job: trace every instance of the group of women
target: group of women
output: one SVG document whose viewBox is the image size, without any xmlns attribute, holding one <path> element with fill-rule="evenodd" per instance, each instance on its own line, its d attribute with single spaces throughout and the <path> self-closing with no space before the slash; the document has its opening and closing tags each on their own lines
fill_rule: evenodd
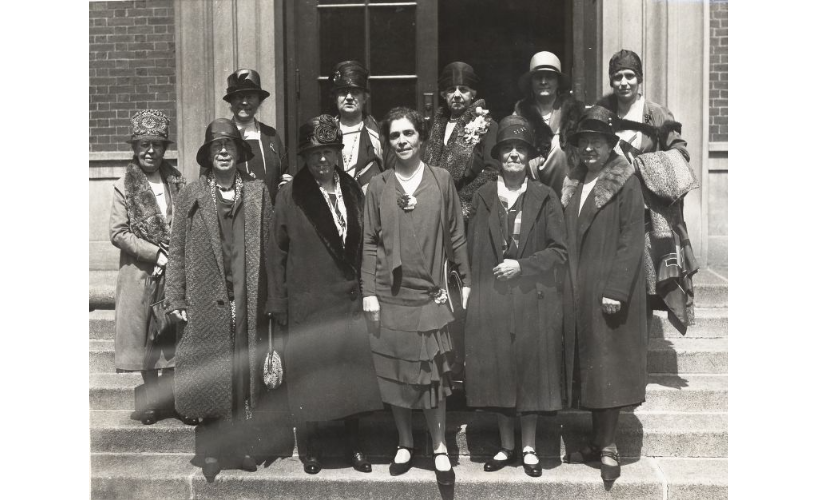
<svg viewBox="0 0 816 500">
<path fill-rule="evenodd" d="M 642 100 L 642 69 L 637 54 L 622 50 L 609 62 L 613 109 L 597 105 L 587 109 L 568 95 L 568 82 L 554 53 L 537 53 L 519 84 L 526 95 L 499 124 L 496 143 L 488 153 L 502 166 L 497 180 L 485 183 L 472 198 L 476 213 L 465 223 L 457 189 L 448 170 L 421 161 L 428 126 L 417 111 L 403 107 L 391 109 L 379 125 L 362 111 L 368 94 L 365 69 L 354 61 L 340 62 L 331 80 L 339 116 L 319 115 L 299 127 L 297 152 L 305 167 L 289 177 L 278 133 L 253 117 L 266 96 L 256 71 L 240 70 L 229 77 L 226 96 L 235 118 L 212 121 L 196 156 L 201 176 L 186 185 L 178 172 L 161 159 L 168 143 L 168 117 L 152 110 L 133 117 L 133 161 L 115 189 L 110 238 L 123 251 L 117 291 L 117 369 L 142 371 L 146 386 L 158 377 L 156 369 L 168 367 L 142 356 L 155 335 L 145 335 L 153 302 L 143 285 L 166 273 L 163 309 L 175 323 L 175 409 L 188 424 L 200 423 L 204 474 L 209 482 L 233 459 L 244 470 L 256 470 L 252 433 L 245 430 L 264 392 L 263 363 L 271 347 L 269 323 L 274 321 L 276 346 L 282 354 L 286 392 L 306 473 L 321 471 L 321 422 L 344 421 L 348 457 L 356 471 L 372 471 L 360 445 L 359 417 L 390 406 L 399 438 L 389 473 L 400 476 L 411 468 L 415 452 L 410 411 L 422 409 L 431 438 L 437 482 L 448 486 L 456 480 L 445 442 L 445 401 L 452 391 L 451 369 L 455 356 L 448 328 L 457 310 L 465 309 L 465 389 L 468 406 L 497 413 L 501 448 L 483 467 L 495 472 L 520 457 L 524 472 L 536 478 L 543 473 L 535 448 L 537 416 L 574 406 L 592 411 L 592 433 L 584 447 L 565 456 L 567 462 L 600 461 L 603 480 L 613 480 L 621 474 L 615 438 L 620 409 L 644 402 L 646 380 L 647 306 L 644 273 L 644 198 L 630 158 L 640 152 L 684 145 L 678 133 L 652 141 L 641 132 L 619 131 L 620 118 L 644 122 L 633 110 L 668 110 Z M 136 414 L 147 425 L 157 420 L 150 407 Z M 452 294 L 450 273 L 456 269 L 461 289 Z M 513 439 L 516 416 L 521 424 L 520 448 Z"/>
</svg>

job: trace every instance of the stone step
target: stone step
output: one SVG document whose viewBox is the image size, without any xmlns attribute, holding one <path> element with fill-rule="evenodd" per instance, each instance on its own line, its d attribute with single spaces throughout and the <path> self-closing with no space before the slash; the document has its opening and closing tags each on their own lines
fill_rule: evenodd
<svg viewBox="0 0 816 500">
<path fill-rule="evenodd" d="M 623 412 L 620 418 L 617 442 L 621 455 L 628 457 L 650 456 L 659 457 L 699 457 L 718 458 L 727 457 L 728 442 L 727 413 L 721 412 L 649 412 L 633 413 Z M 130 411 L 95 410 L 90 412 L 91 430 L 91 448 L 93 452 L 124 453 L 192 453 L 195 449 L 195 429 L 174 419 L 166 419 L 148 427 L 130 418 Z M 446 416 L 447 428 L 446 440 L 452 453 L 470 456 L 491 456 L 499 446 L 496 418 L 492 413 L 467 411 L 449 411 Z M 542 456 L 560 457 L 564 449 L 577 449 L 590 432 L 591 421 L 589 412 L 568 410 L 551 417 L 541 417 L 537 437 L 537 449 Z M 388 412 L 383 411 L 361 418 L 361 449 L 371 456 L 390 456 L 397 443 L 397 436 L 392 417 Z M 321 439 L 325 456 L 338 456 L 343 454 L 342 424 L 334 422 L 322 425 Z M 420 412 L 414 412 L 413 421 L 415 444 L 422 454 L 428 455 L 431 447 L 424 420 Z M 264 416 L 258 413 L 256 422 L 262 427 Z"/>
<path fill-rule="evenodd" d="M 668 319 L 668 313 L 664 311 L 655 311 L 653 320 L 650 325 L 650 336 L 656 338 L 717 338 L 728 337 L 728 323 L 727 308 L 697 308 L 695 312 L 696 318 L 696 324 L 688 328 L 684 337 L 671 324 Z M 97 309 L 89 312 L 89 332 L 91 340 L 113 340 L 115 335 L 115 311 L 111 309 Z"/>
<path fill-rule="evenodd" d="M 722 277 L 714 270 L 701 269 L 694 277 L 695 306 L 705 308 L 711 308 L 715 307 L 726 308 L 728 304 L 728 281 Z M 114 295 L 117 271 L 90 270 L 89 275 L 89 304 L 91 309 L 114 309 Z"/>
<path fill-rule="evenodd" d="M 649 343 L 647 369 L 649 373 L 680 374 L 728 374 L 728 338 L 678 338 L 666 339 L 650 338 Z"/>
<path fill-rule="evenodd" d="M 676 338 L 668 339 L 653 338 L 649 339 L 648 369 L 649 373 L 672 374 L 728 374 L 728 345 L 727 338 Z M 90 361 L 89 366 L 90 373 L 110 373 L 115 372 L 114 361 L 114 342 L 110 340 L 89 340 Z"/>
<path fill-rule="evenodd" d="M 114 305 L 115 287 L 118 271 L 89 271 L 89 309 L 114 309 Z"/>
<path fill-rule="evenodd" d="M 705 308 L 699 307 L 695 309 L 695 324 L 688 327 L 684 336 L 669 322 L 667 311 L 654 311 L 654 317 L 650 323 L 650 337 L 655 338 L 724 338 L 728 336 L 728 308 Z"/>
<path fill-rule="evenodd" d="M 636 412 L 651 411 L 702 411 L 706 412 L 727 411 L 728 403 L 728 375 L 703 375 L 689 374 L 677 375 L 651 374 L 647 387 L 646 402 L 637 408 Z M 134 388 L 142 383 L 141 375 L 137 373 L 92 373 L 90 377 L 90 393 L 89 397 L 91 410 L 131 410 L 134 405 Z"/>
<path fill-rule="evenodd" d="M 728 307 L 728 283 L 727 276 L 718 270 L 706 268 L 697 272 L 693 278 L 695 301 L 696 307 Z"/>
<path fill-rule="evenodd" d="M 393 477 L 389 475 L 387 460 L 374 462 L 371 474 L 361 474 L 340 461 L 324 461 L 324 469 L 315 476 L 306 475 L 299 460 L 291 457 L 276 460 L 252 473 L 239 470 L 223 470 L 212 484 L 206 482 L 199 468 L 190 464 L 191 454 L 107 454 L 93 453 L 91 457 L 91 498 L 126 499 L 287 499 L 299 498 L 366 499 L 406 498 L 417 499 L 462 498 L 487 500 L 545 498 L 587 499 L 625 498 L 629 500 L 726 500 L 728 495 L 728 459 L 672 459 L 643 457 L 637 460 L 623 459 L 621 476 L 607 492 L 596 465 L 563 464 L 557 459 L 542 459 L 543 475 L 539 478 L 531 478 L 524 474 L 521 466 L 511 466 L 493 473 L 484 473 L 482 463 L 465 458 L 454 464 L 456 485 L 443 488 L 436 483 L 431 458 L 418 458 L 413 468 L 404 475 Z"/>
</svg>

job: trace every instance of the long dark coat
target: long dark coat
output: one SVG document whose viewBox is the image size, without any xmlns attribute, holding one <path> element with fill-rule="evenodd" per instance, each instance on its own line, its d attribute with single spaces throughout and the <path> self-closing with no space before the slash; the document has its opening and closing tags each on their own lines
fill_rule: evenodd
<svg viewBox="0 0 816 500">
<path fill-rule="evenodd" d="M 638 404 L 644 402 L 647 370 L 647 350 L 646 295 L 643 266 L 644 226 L 644 204 L 639 182 L 631 165 L 613 152 L 579 214 L 579 203 L 587 168 L 582 164 L 571 171 L 564 184 L 562 203 L 565 207 L 565 214 L 569 269 L 565 285 L 565 356 L 568 380 L 573 377 L 576 350 L 580 382 L 580 395 L 573 395 L 571 383 L 568 388 L 568 398 L 574 398 L 584 408 L 610 408 Z M 603 314 L 601 306 L 602 297 L 622 301 L 621 311 L 612 315 Z"/>
<path fill-rule="evenodd" d="M 518 260 L 521 267 L 521 275 L 509 281 L 497 281 L 491 270 L 503 260 L 500 209 L 496 182 L 490 182 L 479 189 L 474 197 L 476 212 L 469 226 L 468 245 L 470 256 L 473 288 L 468 305 L 465 332 L 466 393 L 468 406 L 514 408 L 519 411 L 554 411 L 562 408 L 563 396 L 562 289 L 566 258 L 565 230 L 562 210 L 552 188 L 529 180 L 523 201 Z"/>
<path fill-rule="evenodd" d="M 172 234 L 167 275 L 165 307 L 167 311 L 186 308 L 188 320 L 182 327 L 181 339 L 177 345 L 175 385 L 177 410 L 182 414 L 191 417 L 231 418 L 232 407 L 233 341 L 230 337 L 230 307 L 227 292 L 219 225 L 213 199 L 205 177 L 201 176 L 198 180 L 187 185 L 180 193 L 176 202 L 175 223 Z M 247 324 L 249 350 L 250 402 L 254 408 L 264 387 L 261 368 L 268 349 L 267 290 L 271 272 L 266 263 L 273 209 L 266 186 L 260 181 L 252 181 L 241 173 L 244 183 L 243 206 L 245 221 Z"/>
<path fill-rule="evenodd" d="M 310 171 L 304 167 L 290 183 L 280 189 L 276 203 L 270 265 L 273 269 L 272 313 L 288 312 L 289 327 L 283 359 L 290 406 L 297 421 L 325 421 L 383 408 L 372 357 L 366 322 L 362 312 L 362 297 L 360 289 L 360 271 L 362 240 L 363 194 L 356 181 L 338 169 L 340 185 L 347 211 L 348 225 L 345 248 L 338 233 L 330 211 Z"/>
</svg>

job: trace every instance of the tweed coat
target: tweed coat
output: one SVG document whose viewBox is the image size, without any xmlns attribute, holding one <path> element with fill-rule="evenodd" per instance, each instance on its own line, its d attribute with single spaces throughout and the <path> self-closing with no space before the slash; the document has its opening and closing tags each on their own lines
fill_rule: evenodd
<svg viewBox="0 0 816 500">
<path fill-rule="evenodd" d="M 562 290 L 566 259 L 565 229 L 562 208 L 550 187 L 529 180 L 522 204 L 522 215 L 518 257 L 522 274 L 508 281 L 497 281 L 491 270 L 503 260 L 500 209 L 496 182 L 490 182 L 479 189 L 474 197 L 476 211 L 468 229 L 468 240 L 473 286 L 465 323 L 465 386 L 468 406 L 513 408 L 519 411 L 554 411 L 563 408 L 563 350 L 562 333 L 563 303 Z"/>
<path fill-rule="evenodd" d="M 232 388 L 233 340 L 230 336 L 230 307 L 227 292 L 219 225 L 215 207 L 205 176 L 201 176 L 198 180 L 187 185 L 179 194 L 176 204 L 175 226 L 172 233 L 167 274 L 165 307 L 167 311 L 186 309 L 188 321 L 181 326 L 181 338 L 177 346 L 175 383 L 177 411 L 191 417 L 231 418 Z M 245 217 L 246 281 L 250 387 L 250 403 L 254 407 L 264 386 L 262 378 L 262 366 L 268 347 L 268 321 L 265 314 L 269 308 L 267 291 L 271 270 L 266 263 L 273 209 L 266 185 L 260 181 L 253 181 L 241 173 L 244 184 L 242 207 Z"/>
<path fill-rule="evenodd" d="M 296 421 L 326 421 L 383 408 L 370 348 L 366 321 L 362 313 L 362 298 L 360 290 L 360 267 L 362 255 L 363 193 L 357 181 L 337 167 L 343 199 L 347 212 L 347 232 L 345 246 L 339 235 L 329 208 L 309 168 L 303 168 L 278 194 L 270 254 L 274 278 L 271 296 L 272 313 L 288 313 L 288 331 L 284 353 L 284 366 L 290 406 Z"/>
<path fill-rule="evenodd" d="M 145 282 L 153 272 L 158 256 L 160 245 L 139 237 L 140 230 L 159 235 L 166 252 L 173 215 L 172 205 L 184 183 L 181 173 L 167 162 L 161 162 L 160 173 L 168 189 L 168 212 L 166 217 L 161 213 L 153 193 L 143 172 L 135 161 L 127 166 L 126 174 L 115 182 L 109 223 L 110 239 L 113 245 L 120 249 L 120 256 L 115 295 L 115 367 L 121 370 L 143 370 L 173 367 L 172 346 L 164 346 L 156 352 L 156 360 L 145 362 L 145 348 L 147 344 L 149 313 L 149 299 L 145 294 Z"/>
<path fill-rule="evenodd" d="M 648 329 L 646 319 L 647 310 L 643 263 L 644 231 L 644 203 L 639 182 L 631 165 L 613 152 L 579 214 L 579 203 L 587 168 L 582 164 L 572 170 L 565 181 L 562 198 L 566 227 L 569 271 L 566 276 L 564 325 L 565 359 L 569 381 L 577 368 L 580 381 L 580 395 L 572 394 L 572 386 L 568 385 L 568 399 L 586 408 L 610 408 L 639 404 L 645 400 Z M 601 308 L 602 296 L 622 302 L 621 311 L 611 315 L 604 314 Z"/>
</svg>

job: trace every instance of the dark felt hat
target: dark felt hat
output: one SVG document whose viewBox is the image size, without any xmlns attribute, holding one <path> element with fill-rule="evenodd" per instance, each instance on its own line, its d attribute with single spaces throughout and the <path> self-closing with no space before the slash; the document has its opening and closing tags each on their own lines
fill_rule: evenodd
<svg viewBox="0 0 816 500">
<path fill-rule="evenodd" d="M 536 152 L 537 149 L 534 143 L 534 138 L 531 124 L 525 118 L 515 115 L 511 115 L 502 119 L 498 125 L 497 142 L 492 148 L 490 153 L 493 158 L 498 159 L 500 149 L 502 144 L 512 141 L 521 141 L 526 143 L 531 153 Z"/>
<path fill-rule="evenodd" d="M 332 85 L 332 91 L 353 88 L 368 91 L 368 79 L 369 73 L 360 62 L 352 60 L 340 62 L 335 66 L 331 81 Z"/>
<path fill-rule="evenodd" d="M 137 111 L 131 118 L 131 137 L 124 142 L 132 143 L 140 140 L 157 141 L 162 141 L 166 143 L 173 143 L 169 139 L 169 127 L 170 121 L 166 114 L 161 111 L 152 109 Z"/>
<path fill-rule="evenodd" d="M 559 79 L 558 90 L 561 91 L 567 90 L 570 86 L 569 78 L 562 71 L 561 61 L 554 53 L 546 51 L 542 51 L 533 55 L 529 64 L 529 70 L 519 78 L 519 87 L 526 96 L 530 91 L 530 84 L 533 74 L 546 71 L 556 73 Z"/>
<path fill-rule="evenodd" d="M 578 147 L 578 140 L 582 134 L 589 133 L 600 134 L 617 142 L 618 137 L 615 133 L 615 127 L 617 118 L 611 111 L 604 107 L 595 105 L 583 113 L 576 126 L 576 130 L 569 136 L 568 141 L 572 145 Z"/>
<path fill-rule="evenodd" d="M 471 66 L 463 62 L 456 61 L 449 64 L 444 67 L 438 79 L 438 87 L 439 91 L 443 91 L 451 87 L 462 85 L 474 89 L 476 84 L 478 84 L 480 80 Z"/>
<path fill-rule="evenodd" d="M 205 142 L 199 149 L 196 156 L 196 161 L 202 168 L 207 169 L 212 168 L 212 159 L 210 156 L 209 147 L 212 142 L 222 139 L 232 139 L 237 146 L 239 158 L 237 159 L 237 163 L 248 161 L 254 156 L 248 143 L 243 139 L 241 134 L 232 120 L 225 118 L 218 118 L 209 124 L 205 133 Z"/>
<path fill-rule="evenodd" d="M 260 76 L 257 71 L 250 69 L 239 69 L 228 76 L 227 82 L 228 86 L 225 94 L 222 99 L 229 102 L 234 94 L 241 92 L 247 92 L 249 91 L 258 93 L 261 101 L 270 96 L 270 93 L 262 89 Z"/>
<path fill-rule="evenodd" d="M 333 147 L 343 149 L 342 132 L 336 120 L 331 115 L 323 114 L 309 120 L 309 121 L 300 126 L 298 134 L 298 148 L 297 153 L 301 154 L 316 148 Z"/>
<path fill-rule="evenodd" d="M 642 81 L 643 77 L 643 72 L 642 63 L 640 57 L 634 52 L 626 49 L 622 49 L 610 58 L 608 72 L 610 78 L 619 71 L 626 69 L 632 70 L 637 76 L 639 81 Z"/>
</svg>

